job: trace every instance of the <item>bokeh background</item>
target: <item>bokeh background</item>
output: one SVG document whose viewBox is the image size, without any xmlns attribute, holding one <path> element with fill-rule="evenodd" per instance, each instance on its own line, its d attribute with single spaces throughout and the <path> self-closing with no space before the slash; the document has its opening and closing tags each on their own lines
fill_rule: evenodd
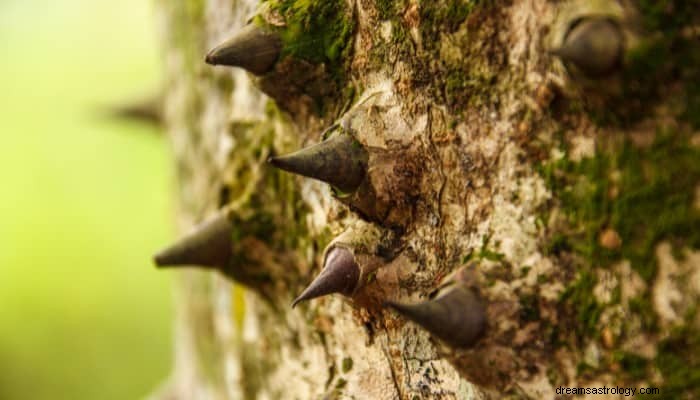
<svg viewBox="0 0 700 400">
<path fill-rule="evenodd" d="M 133 399 L 146 397 L 167 377 L 171 360 L 171 274 L 154 270 L 150 254 L 173 238 L 172 172 L 168 144 L 155 126 L 105 118 L 101 107 L 145 95 L 158 87 L 162 60 L 158 51 L 156 26 L 151 2 L 140 0 L 1 0 L 0 5 L 0 247 L 0 399 Z"/>
</svg>

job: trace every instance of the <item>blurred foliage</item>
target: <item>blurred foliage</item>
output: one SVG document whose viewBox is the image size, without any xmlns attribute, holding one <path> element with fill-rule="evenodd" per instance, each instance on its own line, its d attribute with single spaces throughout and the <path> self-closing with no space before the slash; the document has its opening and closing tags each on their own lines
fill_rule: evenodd
<svg viewBox="0 0 700 400">
<path fill-rule="evenodd" d="M 118 2 L 102 0 L 4 0 L 0 5 L 0 138 L 0 349 L 0 399 L 129 399 L 145 397 L 167 377 L 171 355 L 170 274 L 155 271 L 150 261 L 151 253 L 169 240 L 173 230 L 167 143 L 151 126 L 105 119 L 98 111 L 100 106 L 125 100 L 157 88 L 159 63 L 153 17 L 149 2 L 128 0 Z"/>
</svg>

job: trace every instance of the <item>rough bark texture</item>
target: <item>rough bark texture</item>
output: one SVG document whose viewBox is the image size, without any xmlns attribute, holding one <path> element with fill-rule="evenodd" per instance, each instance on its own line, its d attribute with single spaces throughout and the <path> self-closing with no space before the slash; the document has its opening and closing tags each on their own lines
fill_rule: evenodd
<svg viewBox="0 0 700 400">
<path fill-rule="evenodd" d="M 260 8 L 255 0 L 159 0 L 167 74 L 166 124 L 176 159 L 182 231 L 227 206 L 236 216 L 234 267 L 246 289 L 217 273 L 195 269 L 179 272 L 176 356 L 173 377 L 162 395 L 175 398 L 290 399 L 391 399 L 552 398 L 556 386 L 658 386 L 664 399 L 700 398 L 700 320 L 696 311 L 700 288 L 700 36 L 700 5 L 694 1 L 485 1 L 349 0 L 344 2 L 269 0 Z M 386 300 L 414 303 L 428 299 L 451 272 L 472 264 L 487 307 L 488 326 L 483 337 L 469 349 L 453 349 L 381 304 Z M 274 170 L 265 160 L 321 141 L 321 132 L 338 120 L 370 153 L 369 190 L 337 198 L 326 184 Z M 626 48 L 621 67 L 609 77 L 590 79 L 551 55 L 575 20 L 595 14 L 609 16 L 622 26 Z M 291 307 L 290 303 L 320 271 L 324 247 L 347 228 L 382 262 L 351 299 L 336 294 Z M 256 78 L 239 69 L 206 66 L 203 55 L 252 19 L 290 32 L 282 56 L 271 73 Z"/>
</svg>

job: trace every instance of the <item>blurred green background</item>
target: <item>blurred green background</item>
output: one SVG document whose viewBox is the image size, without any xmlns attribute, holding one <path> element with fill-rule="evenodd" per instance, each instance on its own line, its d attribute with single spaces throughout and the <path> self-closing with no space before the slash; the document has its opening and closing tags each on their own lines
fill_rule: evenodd
<svg viewBox="0 0 700 400">
<path fill-rule="evenodd" d="M 149 125 L 105 119 L 95 111 L 101 106 L 146 94 L 158 86 L 161 63 L 151 2 L 135 0 L 1 0 L 0 5 L 0 221 L 0 399 L 132 399 L 145 397 L 167 377 L 171 358 L 171 275 L 153 268 L 150 255 L 173 237 L 170 158 L 166 140 Z"/>
</svg>

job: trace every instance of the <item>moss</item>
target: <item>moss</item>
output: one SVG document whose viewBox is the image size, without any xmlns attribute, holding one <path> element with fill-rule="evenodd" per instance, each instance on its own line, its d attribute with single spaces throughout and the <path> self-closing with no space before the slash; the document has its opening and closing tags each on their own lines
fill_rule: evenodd
<svg viewBox="0 0 700 400">
<path fill-rule="evenodd" d="M 239 244 L 244 243 L 246 238 L 254 238 L 263 243 L 272 251 L 283 254 L 300 249 L 313 247 L 306 223 L 306 216 L 309 211 L 308 207 L 303 201 L 294 177 L 279 170 L 251 168 L 250 162 L 263 162 L 265 155 L 271 146 L 275 133 L 269 124 L 236 123 L 231 125 L 230 132 L 241 146 L 246 148 L 256 161 L 238 153 L 232 153 L 229 163 L 232 177 L 220 195 L 220 201 L 235 210 L 231 233 L 234 246 L 234 256 L 229 266 L 223 271 L 229 276 L 248 286 L 257 287 L 268 284 L 278 277 L 271 275 L 269 266 L 260 266 L 261 256 L 250 253 L 249 249 Z M 276 118 L 279 111 L 270 101 L 265 109 L 270 118 Z M 294 282 L 297 270 L 291 269 L 283 278 Z"/>
<path fill-rule="evenodd" d="M 311 211 L 303 200 L 296 184 L 294 177 L 280 170 L 276 170 L 268 175 L 268 187 L 273 188 L 270 193 L 274 193 L 275 198 L 266 197 L 267 206 L 272 207 L 269 203 L 281 203 L 276 206 L 280 208 L 275 212 L 279 219 L 277 225 L 286 227 L 279 231 L 283 233 L 283 237 L 274 238 L 275 240 L 283 243 L 285 248 L 294 249 L 306 247 L 308 243 L 302 242 L 305 238 L 309 238 L 306 222 L 306 215 Z M 295 221 L 291 225 L 289 221 Z"/>
<path fill-rule="evenodd" d="M 539 297 L 535 295 L 527 294 L 529 295 L 520 295 L 520 319 L 523 321 L 538 321 L 540 318 Z"/>
<path fill-rule="evenodd" d="M 693 399 L 700 398 L 700 333 L 697 329 L 686 326 L 674 330 L 668 337 L 660 342 L 658 348 L 658 354 L 655 360 L 655 365 L 663 377 L 663 384 L 660 389 L 665 399 Z M 692 320 L 692 315 L 687 319 Z"/>
<path fill-rule="evenodd" d="M 383 64 L 386 62 L 385 55 L 389 50 L 388 49 L 390 48 L 398 53 L 399 57 L 407 62 L 414 61 L 416 51 L 415 44 L 409 32 L 409 28 L 402 23 L 397 21 L 392 24 L 392 32 L 391 43 L 377 49 L 377 51 L 373 51 L 372 54 L 376 54 L 377 59 L 373 62 L 377 64 Z"/>
<path fill-rule="evenodd" d="M 283 43 L 282 56 L 289 55 L 316 63 L 335 63 L 348 51 L 352 48 L 351 39 L 355 26 L 355 22 L 345 0 L 267 0 L 267 5 L 285 18 L 286 26 L 277 29 L 281 36 Z"/>
<path fill-rule="evenodd" d="M 643 380 L 648 374 L 649 360 L 636 354 L 620 350 L 613 353 L 612 360 L 619 363 L 625 376 L 632 380 L 636 381 Z"/>
<path fill-rule="evenodd" d="M 559 233 L 555 233 L 550 239 L 548 243 L 545 248 L 545 254 L 550 255 L 555 255 L 571 251 L 571 245 L 569 239 L 566 235 Z"/>
<path fill-rule="evenodd" d="M 595 275 L 589 270 L 582 270 L 574 283 L 567 287 L 561 296 L 561 300 L 566 306 L 568 310 L 573 310 L 575 321 L 576 323 L 574 328 L 579 339 L 587 337 L 598 337 L 597 326 L 602 310 L 595 297 L 592 293 L 597 281 Z"/>
<path fill-rule="evenodd" d="M 658 328 L 657 323 L 656 316 L 652 302 L 652 299 L 647 295 L 634 297 L 628 300 L 628 306 L 631 312 L 639 317 L 641 325 L 641 328 L 647 331 L 654 331 Z"/>
<path fill-rule="evenodd" d="M 227 189 L 226 202 L 236 204 L 237 212 L 232 234 L 234 244 L 246 236 L 252 236 L 276 249 L 288 248 L 294 249 L 304 246 L 308 243 L 301 243 L 302 238 L 308 237 L 305 215 L 310 211 L 302 200 L 293 176 L 276 169 L 264 169 L 265 173 L 261 176 L 238 159 L 231 159 L 231 165 L 240 165 L 236 172 L 236 179 L 232 179 Z M 249 148 L 252 154 L 258 159 L 271 147 L 275 132 L 268 124 L 238 123 L 230 129 L 240 144 Z M 267 114 L 272 117 L 280 113 L 273 102 L 267 102 L 266 107 Z M 253 187 L 249 187 L 251 182 L 258 182 Z"/>
<path fill-rule="evenodd" d="M 501 262 L 505 259 L 505 255 L 497 252 L 489 248 L 490 239 L 490 235 L 487 235 L 482 238 L 482 244 L 479 249 L 475 251 L 471 251 L 470 253 L 463 257 L 462 262 L 466 264 L 470 261 L 476 261 L 487 260 L 497 262 Z"/>
<path fill-rule="evenodd" d="M 361 90 L 352 84 L 347 84 L 342 92 L 342 97 L 346 102 L 342 109 L 343 113 L 349 109 L 352 105 L 357 103 L 361 95 Z"/>
<path fill-rule="evenodd" d="M 562 371 L 561 371 L 557 368 L 553 367 L 549 367 L 546 373 L 548 381 L 554 385 L 555 386 L 559 386 L 559 385 L 564 383 L 566 381 L 565 380 L 562 376 Z"/>
<path fill-rule="evenodd" d="M 460 107 L 470 104 L 474 106 L 478 106 L 487 101 L 490 97 L 490 91 L 495 80 L 495 75 L 490 72 L 484 72 L 480 74 L 475 71 L 468 73 L 460 69 L 451 69 L 446 73 L 445 86 L 445 96 L 448 104 Z"/>
<path fill-rule="evenodd" d="M 335 386 L 335 389 L 338 391 L 344 388 L 347 384 L 347 380 L 343 379 L 344 378 L 339 378 Z"/>
<path fill-rule="evenodd" d="M 375 271 L 373 271 L 367 274 L 366 283 L 364 284 L 369 284 L 375 281 L 377 272 Z"/>
<path fill-rule="evenodd" d="M 578 276 L 562 295 L 563 302 L 572 312 L 577 325 L 576 330 L 579 337 L 597 335 L 597 325 L 603 305 L 598 304 L 592 292 L 597 280 L 592 267 L 604 267 L 625 258 L 647 283 L 655 277 L 657 266 L 654 252 L 656 244 L 662 240 L 669 240 L 676 248 L 700 246 L 700 212 L 693 206 L 695 187 L 700 181 L 700 149 L 689 145 L 689 135 L 676 131 L 659 131 L 654 143 L 647 149 L 636 148 L 626 137 L 600 138 L 596 156 L 575 162 L 567 158 L 542 166 L 541 172 L 564 215 L 562 227 L 550 237 L 545 251 L 552 255 L 576 254 L 582 265 L 578 265 Z M 657 329 L 656 317 L 648 299 L 639 297 L 629 300 L 630 310 L 641 317 L 642 328 L 651 332 Z M 618 249 L 605 249 L 599 242 L 599 233 L 608 228 L 615 230 L 623 241 Z"/>
<path fill-rule="evenodd" d="M 462 110 L 468 106 L 479 106 L 490 103 L 495 93 L 496 77 L 501 68 L 504 55 L 496 36 L 497 28 L 491 25 L 485 26 L 477 21 L 496 21 L 495 14 L 498 10 L 492 1 L 445 0 L 433 2 L 421 2 L 419 31 L 422 37 L 422 45 L 435 61 L 426 66 L 414 65 L 414 69 L 427 68 L 415 81 L 416 85 L 434 82 L 432 95 L 440 102 L 446 104 L 454 111 Z"/>
<path fill-rule="evenodd" d="M 622 259 L 630 260 L 634 269 L 647 281 L 653 277 L 656 269 L 654 254 L 655 245 L 661 240 L 669 240 L 677 246 L 700 247 L 700 231 L 694 228 L 700 225 L 700 212 L 693 207 L 695 187 L 700 180 L 700 150 L 689 145 L 689 135 L 673 131 L 660 131 L 652 145 L 645 149 L 636 148 L 628 138 L 601 138 L 596 156 L 575 162 L 565 158 L 543 167 L 541 171 L 549 187 L 557 198 L 566 216 L 567 232 L 560 232 L 551 238 L 548 248 L 550 252 L 572 251 L 583 256 L 592 266 L 603 266 Z M 612 228 L 621 236 L 622 244 L 619 249 L 608 249 L 601 246 L 598 239 L 600 232 L 606 228 Z"/>
<path fill-rule="evenodd" d="M 353 359 L 349 357 L 345 357 L 342 361 L 341 369 L 343 373 L 347 373 L 352 369 L 353 365 Z"/>
<path fill-rule="evenodd" d="M 398 2 L 393 0 L 375 0 L 375 6 L 379 15 L 379 18 L 383 20 L 390 19 L 396 12 L 396 7 Z"/>
<path fill-rule="evenodd" d="M 582 361 L 578 363 L 577 362 L 576 369 L 577 376 L 581 377 L 585 377 L 592 376 L 593 372 L 597 369 L 594 367 L 583 361 Z"/>
<path fill-rule="evenodd" d="M 643 25 L 645 29 L 653 31 L 676 32 L 682 27 L 690 23 L 695 19 L 697 20 L 697 1 L 671 0 L 639 0 L 637 6 L 640 13 L 643 19 Z"/>
<path fill-rule="evenodd" d="M 439 36 L 440 32 L 444 32 L 451 33 L 456 31 L 462 22 L 464 22 L 474 8 L 482 2 L 478 0 L 473 1 L 465 0 L 446 0 L 442 1 L 429 1 L 421 2 L 420 9 L 421 22 L 420 27 L 421 33 L 424 39 L 429 43 L 439 43 Z"/>
<path fill-rule="evenodd" d="M 271 240 L 274 236 L 276 228 L 274 224 L 274 216 L 267 210 L 258 208 L 259 211 L 252 214 L 248 219 L 236 221 L 233 224 L 232 235 L 232 242 L 237 243 L 246 236 L 253 236 L 268 244 L 272 244 Z"/>
<path fill-rule="evenodd" d="M 521 275 L 522 277 L 526 277 L 527 276 L 529 272 L 532 268 L 531 266 L 522 266 L 520 270 L 521 270 Z"/>
<path fill-rule="evenodd" d="M 261 13 L 253 19 L 253 23 L 264 27 L 277 33 L 281 39 L 282 45 L 280 57 L 274 70 L 264 79 L 260 80 L 261 89 L 277 101 L 281 108 L 295 116 L 300 108 L 310 107 L 310 111 L 318 116 L 336 118 L 341 108 L 355 96 L 352 85 L 346 74 L 351 58 L 353 36 L 356 24 L 352 8 L 343 0 L 264 0 L 261 9 Z M 298 101 L 306 95 L 314 101 L 308 104 Z"/>
</svg>

